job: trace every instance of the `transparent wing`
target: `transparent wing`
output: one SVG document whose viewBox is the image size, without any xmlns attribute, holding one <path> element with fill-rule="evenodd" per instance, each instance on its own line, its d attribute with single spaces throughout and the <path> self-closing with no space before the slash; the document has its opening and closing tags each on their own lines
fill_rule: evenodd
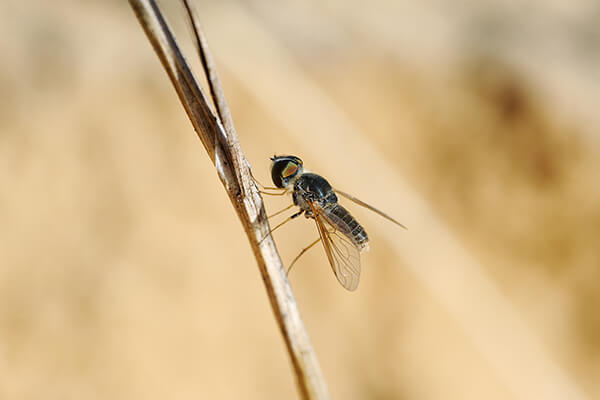
<svg viewBox="0 0 600 400">
<path fill-rule="evenodd" d="M 314 215 L 319 234 L 329 262 L 336 277 L 341 285 L 349 291 L 354 291 L 358 286 L 360 278 L 361 267 L 360 260 L 360 251 L 351 240 L 333 226 L 320 212 L 319 206 L 309 202 L 311 208 Z"/>
<path fill-rule="evenodd" d="M 374 207 L 347 193 L 341 191 L 337 189 L 334 189 L 335 193 L 339 194 L 351 201 L 374 212 L 383 217 L 405 229 L 407 229 L 406 226 L 396 220 L 385 213 Z"/>
</svg>

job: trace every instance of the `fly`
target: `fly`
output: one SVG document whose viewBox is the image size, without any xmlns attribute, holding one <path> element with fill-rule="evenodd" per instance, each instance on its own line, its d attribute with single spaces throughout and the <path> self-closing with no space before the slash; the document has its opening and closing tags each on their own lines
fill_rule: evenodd
<svg viewBox="0 0 600 400">
<path fill-rule="evenodd" d="M 339 283 L 349 291 L 354 291 L 358 286 L 361 270 L 360 253 L 368 248 L 369 236 L 361 224 L 339 203 L 336 193 L 374 212 L 396 224 L 406 229 L 404 225 L 377 209 L 348 194 L 338 190 L 334 190 L 327 180 L 321 176 L 304 170 L 302 160 L 295 156 L 289 155 L 275 156 L 272 159 L 271 174 L 275 189 L 282 189 L 281 195 L 291 191 L 293 204 L 273 215 L 278 214 L 294 206 L 298 206 L 300 210 L 272 229 L 271 232 L 290 220 L 302 215 L 315 221 L 319 234 L 319 238 L 303 250 L 292 262 L 289 269 L 303 253 L 320 241 L 324 248 L 330 265 Z"/>
</svg>

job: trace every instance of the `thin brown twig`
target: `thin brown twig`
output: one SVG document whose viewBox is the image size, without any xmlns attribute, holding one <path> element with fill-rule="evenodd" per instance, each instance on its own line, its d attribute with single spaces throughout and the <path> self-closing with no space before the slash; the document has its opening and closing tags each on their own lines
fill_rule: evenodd
<svg viewBox="0 0 600 400">
<path fill-rule="evenodd" d="M 180 50 L 163 16 L 154 0 L 129 0 L 137 17 L 168 75 L 184 108 L 215 167 L 245 230 L 259 267 L 273 311 L 286 345 L 292 364 L 300 394 L 303 399 L 329 399 L 326 383 L 321 372 L 318 361 L 301 318 L 282 263 L 271 237 L 262 240 L 270 231 L 261 197 L 251 177 L 249 165 L 242 152 L 225 97 L 217 76 L 216 71 L 197 18 L 188 1 L 182 0 L 191 22 L 203 68 L 209 82 L 211 94 L 218 116 L 213 114 L 204 94 L 200 88 Z"/>
</svg>

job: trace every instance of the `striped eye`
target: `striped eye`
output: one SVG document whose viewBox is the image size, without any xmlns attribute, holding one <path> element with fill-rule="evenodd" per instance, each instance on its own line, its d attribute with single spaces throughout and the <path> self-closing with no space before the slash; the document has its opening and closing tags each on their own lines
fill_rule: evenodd
<svg viewBox="0 0 600 400">
<path fill-rule="evenodd" d="M 298 170 L 298 165 L 292 162 L 289 162 L 282 172 L 282 176 L 283 178 L 287 178 L 294 175 Z"/>
</svg>

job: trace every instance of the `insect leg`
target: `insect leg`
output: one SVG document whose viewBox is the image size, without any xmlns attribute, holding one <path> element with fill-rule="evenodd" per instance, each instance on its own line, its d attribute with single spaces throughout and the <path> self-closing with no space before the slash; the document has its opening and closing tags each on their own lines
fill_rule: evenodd
<svg viewBox="0 0 600 400">
<path fill-rule="evenodd" d="M 301 210 L 287 218 L 270 230 L 265 237 L 262 238 L 258 244 L 260 245 L 265 238 L 272 234 L 272 232 L 286 223 L 297 217 L 303 213 L 305 211 Z"/>
<path fill-rule="evenodd" d="M 322 239 L 318 238 L 308 246 L 301 251 L 294 259 L 289 266 L 286 272 L 286 276 L 289 275 L 290 272 L 292 267 L 296 262 L 302 255 L 316 244 Z"/>
<path fill-rule="evenodd" d="M 287 190 L 283 189 L 283 191 L 279 193 L 273 193 L 262 191 L 264 190 L 259 190 L 259 193 L 266 195 L 277 196 L 282 196 L 286 194 L 287 192 Z"/>
<path fill-rule="evenodd" d="M 292 204 L 291 204 L 283 209 L 275 213 L 268 216 L 269 219 L 280 214 L 294 206 L 293 202 Z"/>
<path fill-rule="evenodd" d="M 287 190 L 281 188 L 264 186 L 259 180 L 255 178 L 253 174 L 251 169 L 249 169 L 250 175 L 252 179 L 262 190 L 259 190 L 260 193 L 271 195 L 282 195 L 280 194 L 275 194 L 264 192 L 263 190 L 275 190 L 277 191 L 284 190 L 284 194 Z"/>
</svg>

